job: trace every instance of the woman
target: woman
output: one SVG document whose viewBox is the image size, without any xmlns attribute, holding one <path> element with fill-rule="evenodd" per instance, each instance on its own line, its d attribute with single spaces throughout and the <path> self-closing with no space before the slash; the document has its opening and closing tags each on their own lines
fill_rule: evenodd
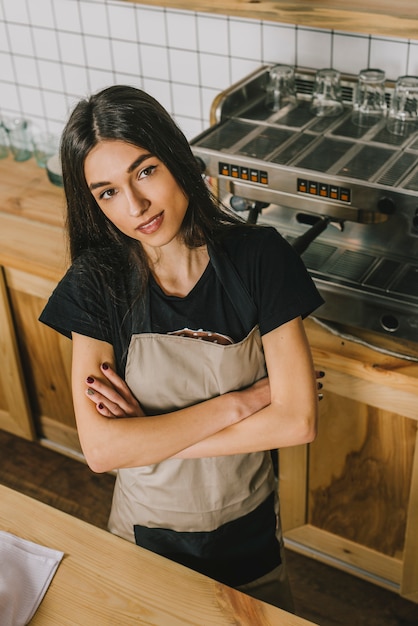
<svg viewBox="0 0 418 626">
<path fill-rule="evenodd" d="M 166 111 L 152 97 L 134 88 L 115 85 L 77 104 L 62 135 L 61 156 L 67 205 L 72 266 L 54 291 L 40 319 L 73 340 L 72 390 L 78 431 L 85 458 L 95 473 L 118 469 L 109 527 L 112 532 L 261 599 L 292 611 L 292 602 L 286 575 L 274 477 L 269 449 L 312 442 L 316 434 L 317 390 L 310 352 L 301 319 L 323 302 L 299 258 L 274 228 L 248 226 L 217 203 L 208 190 L 187 141 Z"/>
</svg>

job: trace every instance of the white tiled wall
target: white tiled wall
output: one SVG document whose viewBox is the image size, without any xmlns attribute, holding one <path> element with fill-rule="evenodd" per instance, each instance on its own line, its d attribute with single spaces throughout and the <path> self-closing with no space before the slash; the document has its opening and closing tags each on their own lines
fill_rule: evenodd
<svg viewBox="0 0 418 626">
<path fill-rule="evenodd" d="M 354 74 L 364 67 L 371 66 L 385 70 L 388 78 L 393 79 L 402 74 L 418 74 L 418 42 L 305 28 L 262 21 L 234 18 L 195 12 L 171 10 L 113 0 L 0 0 L 0 115 L 24 115 L 39 125 L 59 133 L 70 110 L 78 99 L 111 84 L 126 83 L 145 89 L 159 100 L 175 118 L 190 139 L 208 126 L 210 106 L 217 93 L 265 63 L 279 62 L 314 68 L 331 67 Z"/>
</svg>

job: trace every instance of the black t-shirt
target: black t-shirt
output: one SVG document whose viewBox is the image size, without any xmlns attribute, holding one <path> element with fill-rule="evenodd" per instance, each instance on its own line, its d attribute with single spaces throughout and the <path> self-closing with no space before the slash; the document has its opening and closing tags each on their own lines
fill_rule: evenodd
<svg viewBox="0 0 418 626">
<path fill-rule="evenodd" d="M 273 227 L 260 227 L 251 228 L 234 228 L 223 238 L 222 246 L 255 306 L 257 318 L 252 321 L 259 326 L 262 335 L 299 316 L 305 317 L 324 302 L 301 260 L 288 243 Z M 78 258 L 55 289 L 40 317 L 41 321 L 70 338 L 72 331 L 113 344 L 119 373 L 123 376 L 127 349 L 132 335 L 143 331 L 142 323 L 144 313 L 143 302 L 133 301 L 135 276 L 117 276 L 110 285 L 91 264 L 90 252 Z M 167 296 L 151 277 L 149 284 L 149 307 L 152 332 L 163 333 L 178 331 L 184 328 L 220 333 L 229 337 L 235 342 L 242 340 L 251 329 L 233 297 L 226 291 L 211 261 L 198 282 L 186 297 Z"/>
</svg>

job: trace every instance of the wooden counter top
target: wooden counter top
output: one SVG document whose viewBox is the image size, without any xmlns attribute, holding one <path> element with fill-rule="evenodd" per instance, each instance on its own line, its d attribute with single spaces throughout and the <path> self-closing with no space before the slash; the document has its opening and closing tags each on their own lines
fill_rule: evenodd
<svg viewBox="0 0 418 626">
<path fill-rule="evenodd" d="M 66 268 L 65 238 L 62 228 L 56 227 L 0 212 L 0 265 L 24 271 L 50 280 L 57 281 L 62 277 Z"/>
<path fill-rule="evenodd" d="M 50 182 L 44 169 L 37 166 L 34 158 L 22 163 L 17 163 L 10 157 L 0 161 L 0 265 L 32 273 L 45 278 L 57 281 L 61 278 L 67 266 L 68 256 L 66 252 L 67 248 L 63 229 L 64 225 L 65 203 L 63 190 Z"/>
<path fill-rule="evenodd" d="M 0 211 L 5 213 L 62 228 L 64 224 L 65 202 L 63 189 L 52 184 L 49 180 L 45 169 L 39 167 L 33 158 L 21 163 L 16 162 L 10 157 L 0 160 Z"/>
<path fill-rule="evenodd" d="M 327 391 L 333 391 L 344 397 L 375 407 L 418 420 L 417 400 L 418 396 L 418 344 L 393 340 L 389 341 L 383 336 L 353 329 L 353 340 L 347 339 L 345 335 L 334 334 L 317 324 L 314 319 L 308 318 L 305 324 L 316 368 L 320 368 L 326 371 L 325 387 Z M 396 356 L 396 352 L 411 355 L 413 360 L 409 360 Z M 395 353 L 385 353 L 385 349 Z"/>
<path fill-rule="evenodd" d="M 245 626 L 307 626 L 312 623 L 243 594 L 204 576 L 64 513 L 3 486 L 0 486 L 0 528 L 27 540 L 65 552 L 64 557 L 40 606 L 31 622 L 31 626 L 91 626 L 120 624 L 124 626 L 146 624 L 150 626 L 230 626 L 234 624 Z"/>
<path fill-rule="evenodd" d="M 295 0 L 291 1 L 273 0 L 125 0 L 139 4 L 158 6 L 174 9 L 180 9 L 241 17 L 257 20 L 275 21 L 288 24 L 358 33 L 377 34 L 394 37 L 418 39 L 418 3 L 414 0 L 352 0 Z"/>
</svg>

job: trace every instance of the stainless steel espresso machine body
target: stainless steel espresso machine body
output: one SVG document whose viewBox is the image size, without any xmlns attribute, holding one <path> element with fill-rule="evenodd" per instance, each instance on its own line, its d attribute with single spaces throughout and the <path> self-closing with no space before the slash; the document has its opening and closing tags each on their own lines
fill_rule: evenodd
<svg viewBox="0 0 418 626">
<path fill-rule="evenodd" d="M 212 108 L 213 126 L 190 142 L 192 149 L 206 176 L 216 179 L 220 198 L 231 203 L 232 209 L 245 211 L 249 220 L 274 226 L 299 252 L 326 302 L 314 315 L 322 319 L 418 343 L 418 128 L 400 136 L 389 133 L 384 117 L 372 126 L 359 127 L 353 122 L 351 102 L 356 76 L 343 76 L 341 80 L 344 106 L 343 114 L 337 117 L 317 117 L 309 111 L 315 72 L 296 69 L 297 104 L 274 112 L 267 109 L 265 96 L 270 67 L 262 67 L 246 79 L 222 93 L 215 101 Z M 386 96 L 388 102 L 394 85 L 388 84 Z"/>
</svg>

